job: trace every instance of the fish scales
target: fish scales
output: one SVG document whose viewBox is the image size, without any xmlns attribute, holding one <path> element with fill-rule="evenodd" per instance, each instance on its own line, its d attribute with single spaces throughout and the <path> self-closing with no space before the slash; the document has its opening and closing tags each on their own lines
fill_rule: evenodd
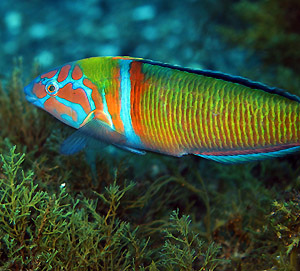
<svg viewBox="0 0 300 271">
<path fill-rule="evenodd" d="M 189 93 L 180 90 L 179 84 L 172 84 L 172 82 L 177 82 L 176 78 L 176 74 L 167 74 L 170 79 L 169 82 L 164 75 L 160 70 L 156 74 L 154 69 L 149 72 L 149 68 L 154 68 L 152 67 L 148 67 L 145 70 L 145 75 L 148 72 L 152 75 L 145 78 L 149 78 L 150 83 L 154 89 L 148 90 L 156 94 L 151 98 L 151 101 L 158 106 L 152 111 L 148 112 L 151 116 L 153 111 L 158 115 L 157 119 L 152 119 L 153 125 L 157 125 L 162 129 L 161 133 L 164 139 L 162 147 L 179 149 L 179 145 L 187 147 L 191 144 L 190 142 L 191 138 L 186 132 L 188 129 L 187 124 L 189 123 L 185 121 L 184 116 L 188 108 L 185 102 L 185 98 Z M 166 114 L 166 111 L 160 110 L 168 104 L 168 110 L 169 114 Z M 172 116 L 173 120 L 171 123 L 170 116 Z M 175 138 L 170 137 L 174 133 Z M 149 98 L 146 95 L 145 99 Z"/>
<path fill-rule="evenodd" d="M 239 77 L 234 77 L 215 72 L 187 69 L 147 60 L 127 57 L 96 57 L 72 62 L 44 74 L 34 80 L 25 90 L 27 99 L 50 113 L 68 125 L 83 131 L 80 136 L 92 135 L 92 137 L 136 152 L 147 150 L 180 157 L 185 154 L 194 154 L 221 162 L 229 163 L 242 162 L 282 155 L 299 149 L 300 106 L 298 97 Z"/>
<path fill-rule="evenodd" d="M 295 101 L 286 101 L 279 95 L 272 95 L 261 90 L 251 90 L 247 87 L 238 85 L 234 83 L 225 82 L 212 78 L 203 78 L 203 76 L 190 74 L 175 70 L 167 71 L 165 76 L 160 70 L 155 74 L 156 65 L 143 69 L 146 78 L 151 78 L 151 84 L 155 84 L 155 82 L 162 82 L 155 85 L 155 90 L 148 90 L 163 93 L 157 96 L 164 95 L 171 88 L 173 93 L 180 95 L 175 103 L 170 102 L 170 108 L 175 121 L 170 124 L 172 130 L 176 130 L 174 123 L 180 128 L 176 133 L 178 137 L 182 139 L 180 142 L 182 152 L 200 148 L 217 150 L 221 148 L 229 149 L 233 148 L 237 150 L 241 148 L 267 147 L 278 143 L 283 144 L 297 143 L 299 135 L 293 141 L 290 135 L 296 134 L 297 129 L 291 132 L 292 127 L 291 116 L 292 112 L 299 112 L 299 104 Z M 201 95 L 205 99 L 199 104 L 200 111 L 204 113 L 201 131 L 197 122 L 190 130 L 186 125 L 187 122 L 183 120 L 184 115 L 200 115 L 195 114 L 182 113 L 189 110 L 189 107 L 195 107 L 195 102 L 188 106 L 183 96 L 188 96 L 195 91 L 202 93 Z M 197 89 L 190 88 L 181 90 L 177 80 L 171 77 L 169 73 L 182 73 L 180 83 L 191 80 L 195 75 L 198 82 Z M 206 136 L 205 144 L 200 145 L 204 141 L 191 145 L 192 138 L 191 134 L 202 133 L 204 132 Z M 288 128 L 290 132 L 285 141 L 280 142 L 278 137 L 271 137 L 272 130 L 277 130 L 279 134 L 285 133 Z M 285 124 L 282 131 L 276 128 L 279 116 L 286 118 L 280 121 Z M 271 122 L 266 116 L 275 112 L 279 112 L 275 115 L 275 121 Z M 228 136 L 225 143 L 218 130 L 222 130 Z M 162 115 L 160 118 L 164 124 L 169 122 L 168 116 Z M 254 132 L 254 140 L 247 136 L 249 129 Z M 152 96 L 153 102 L 158 103 L 163 101 L 156 96 Z M 162 123 L 152 119 L 154 126 Z M 243 117 L 245 111 L 248 116 L 248 121 Z M 218 101 L 218 96 L 223 101 L 222 106 Z M 216 114 L 210 109 L 212 108 L 220 113 Z M 214 83 L 208 82 L 212 80 L 216 81 Z M 220 121 L 213 121 L 218 118 Z M 149 69 L 153 69 L 150 73 Z M 149 114 L 153 114 L 150 110 Z"/>
</svg>

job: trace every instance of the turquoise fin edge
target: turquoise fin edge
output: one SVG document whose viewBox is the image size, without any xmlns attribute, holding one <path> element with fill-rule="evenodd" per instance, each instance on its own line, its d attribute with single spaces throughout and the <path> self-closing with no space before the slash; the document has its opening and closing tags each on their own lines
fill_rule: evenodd
<svg viewBox="0 0 300 271">
<path fill-rule="evenodd" d="M 300 146 L 295 146 L 297 147 L 293 147 L 286 149 L 278 151 L 263 153 L 244 154 L 234 155 L 222 155 L 218 156 L 214 155 L 208 155 L 194 154 L 196 155 L 206 159 L 214 160 L 214 161 L 227 164 L 232 164 L 243 163 L 260 160 L 268 159 L 272 158 L 279 157 L 299 151 L 300 151 Z"/>
</svg>

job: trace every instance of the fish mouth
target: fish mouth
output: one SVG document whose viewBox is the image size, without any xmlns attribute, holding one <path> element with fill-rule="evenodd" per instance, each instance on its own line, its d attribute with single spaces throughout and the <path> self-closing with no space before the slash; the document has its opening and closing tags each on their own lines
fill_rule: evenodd
<svg viewBox="0 0 300 271">
<path fill-rule="evenodd" d="M 31 83 L 25 87 L 24 90 L 26 100 L 31 103 L 38 107 L 42 107 L 42 106 L 39 100 L 36 96 L 32 94 L 33 83 Z"/>
<path fill-rule="evenodd" d="M 25 95 L 26 100 L 30 103 L 31 103 L 36 106 L 40 108 L 43 108 L 43 106 L 39 99 L 33 96 L 29 95 Z"/>
<path fill-rule="evenodd" d="M 27 101 L 31 103 L 35 103 L 37 101 L 36 97 L 31 96 L 27 95 L 25 97 Z"/>
<path fill-rule="evenodd" d="M 32 81 L 31 83 L 24 87 L 24 92 L 26 96 L 32 96 L 32 91 L 31 90 L 33 89 L 33 85 L 34 85 Z"/>
</svg>

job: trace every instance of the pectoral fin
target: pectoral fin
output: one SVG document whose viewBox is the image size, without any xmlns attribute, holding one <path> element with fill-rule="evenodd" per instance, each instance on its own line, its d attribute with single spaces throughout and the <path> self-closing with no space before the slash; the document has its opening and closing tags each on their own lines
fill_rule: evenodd
<svg viewBox="0 0 300 271">
<path fill-rule="evenodd" d="M 110 144 L 120 145 L 125 144 L 126 140 L 125 136 L 115 131 L 106 123 L 97 119 L 93 119 L 80 128 L 65 140 L 63 142 L 61 145 L 60 152 L 66 155 L 71 155 L 76 153 L 80 151 L 89 145 L 97 148 L 102 148 Z"/>
</svg>

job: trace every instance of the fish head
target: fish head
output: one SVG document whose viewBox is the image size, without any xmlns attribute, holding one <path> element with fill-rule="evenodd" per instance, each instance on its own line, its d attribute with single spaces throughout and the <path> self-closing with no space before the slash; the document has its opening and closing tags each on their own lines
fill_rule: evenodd
<svg viewBox="0 0 300 271">
<path fill-rule="evenodd" d="M 51 70 L 37 77 L 28 85 L 24 89 L 27 101 L 44 110 L 71 127 L 78 128 L 82 125 L 84 121 L 93 110 L 95 106 L 92 99 L 92 90 L 90 82 L 86 85 L 84 75 L 81 68 L 77 62 L 72 62 Z"/>
</svg>

